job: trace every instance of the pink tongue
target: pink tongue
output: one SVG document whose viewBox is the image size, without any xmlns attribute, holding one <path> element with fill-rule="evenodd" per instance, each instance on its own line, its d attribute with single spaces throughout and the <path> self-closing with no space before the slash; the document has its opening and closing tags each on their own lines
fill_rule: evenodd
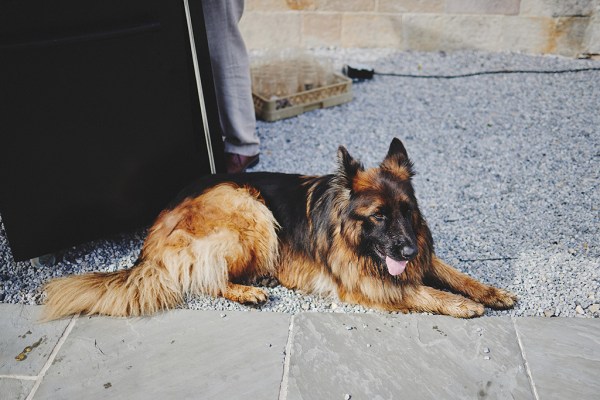
<svg viewBox="0 0 600 400">
<path fill-rule="evenodd" d="M 398 261 L 394 260 L 389 257 L 386 256 L 386 262 L 388 270 L 391 275 L 399 275 L 403 272 L 406 267 L 407 263 L 407 261 Z"/>
</svg>

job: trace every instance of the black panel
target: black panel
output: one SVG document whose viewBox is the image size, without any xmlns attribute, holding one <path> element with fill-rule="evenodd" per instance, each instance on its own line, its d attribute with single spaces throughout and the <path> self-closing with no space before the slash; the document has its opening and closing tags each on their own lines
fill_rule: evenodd
<svg viewBox="0 0 600 400">
<path fill-rule="evenodd" d="M 0 210 L 14 258 L 21 260 L 52 252 L 86 241 L 148 224 L 176 193 L 191 180 L 210 172 L 192 62 L 183 2 L 163 0 L 20 0 L 0 2 Z M 211 109 L 209 121 L 217 166 L 222 169 L 222 145 L 201 10 L 195 14 L 194 25 L 207 107 Z"/>
</svg>

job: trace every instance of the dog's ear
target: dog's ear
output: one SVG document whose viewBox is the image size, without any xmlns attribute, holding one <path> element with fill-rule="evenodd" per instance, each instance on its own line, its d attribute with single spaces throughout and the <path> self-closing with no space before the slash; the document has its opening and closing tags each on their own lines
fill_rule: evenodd
<svg viewBox="0 0 600 400">
<path fill-rule="evenodd" d="M 386 159 L 396 157 L 403 157 L 407 159 L 408 159 L 408 155 L 406 150 L 403 144 L 400 139 L 394 137 L 391 143 L 390 144 L 388 152 L 386 156 Z"/>
<path fill-rule="evenodd" d="M 408 175 L 408 177 L 412 177 L 414 174 L 413 169 L 413 165 L 411 161 L 408 156 L 406 149 L 401 141 L 397 138 L 393 138 L 392 142 L 390 144 L 388 152 L 385 158 L 381 164 L 381 167 L 389 169 L 398 170 L 398 172 L 402 172 L 401 175 Z"/>
<path fill-rule="evenodd" d="M 354 178 L 358 171 L 363 171 L 364 169 L 363 165 L 352 157 L 344 146 L 340 146 L 337 153 L 338 159 L 338 176 L 344 179 L 347 187 L 351 187 L 353 178 Z"/>
</svg>

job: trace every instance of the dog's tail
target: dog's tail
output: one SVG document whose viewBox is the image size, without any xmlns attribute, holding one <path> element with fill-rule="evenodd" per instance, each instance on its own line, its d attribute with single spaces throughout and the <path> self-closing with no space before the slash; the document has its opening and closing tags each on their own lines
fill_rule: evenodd
<svg viewBox="0 0 600 400">
<path fill-rule="evenodd" d="M 92 273 L 81 275 L 76 275 L 55 279 L 46 284 L 45 289 L 47 296 L 43 319 L 52 320 L 78 313 L 87 314 L 99 314 L 117 316 L 135 316 L 151 314 L 163 309 L 172 308 L 181 303 L 183 294 L 177 284 L 165 274 L 165 269 L 151 262 L 143 261 L 131 269 L 105 273 Z"/>
<path fill-rule="evenodd" d="M 227 185 L 220 185 L 195 198 L 187 199 L 174 209 L 163 212 L 152 227 L 144 244 L 139 260 L 133 268 L 109 273 L 93 273 L 54 279 L 44 286 L 47 296 L 43 319 L 50 320 L 78 313 L 118 316 L 135 316 L 146 315 L 181 304 L 186 293 L 195 294 L 202 293 L 216 296 L 225 293 L 230 280 L 248 279 L 257 276 L 274 274 L 275 262 L 278 256 L 277 222 L 255 190 Z"/>
</svg>

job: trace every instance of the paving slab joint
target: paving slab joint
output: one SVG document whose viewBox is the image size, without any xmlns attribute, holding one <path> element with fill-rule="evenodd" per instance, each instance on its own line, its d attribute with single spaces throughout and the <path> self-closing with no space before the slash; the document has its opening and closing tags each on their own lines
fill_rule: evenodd
<svg viewBox="0 0 600 400">
<path fill-rule="evenodd" d="M 48 370 L 52 365 L 57 355 L 73 328 L 79 316 L 79 313 L 71 318 L 71 320 L 63 332 L 56 345 L 53 349 L 48 359 L 44 365 L 40 372 L 37 376 L 35 383 L 26 399 L 27 400 L 32 400 L 36 393 L 43 380 L 45 375 Z"/>
<path fill-rule="evenodd" d="M 37 380 L 38 376 L 24 375 L 0 375 L 0 379 L 8 379 L 23 380 L 28 381 L 26 380 L 32 381 Z"/>
<path fill-rule="evenodd" d="M 535 400 L 539 400 L 539 396 L 537 390 L 531 371 L 529 364 L 527 360 L 525 350 L 521 338 L 517 325 L 515 317 L 511 317 L 511 321 L 512 321 L 522 358 L 524 362 L 528 379 L 529 379 L 530 384 Z"/>
<path fill-rule="evenodd" d="M 279 400 L 287 400 L 288 380 L 289 372 L 291 356 L 291 352 L 293 339 L 293 331 L 294 321 L 295 315 L 291 315 L 290 322 L 288 329 L 288 336 L 285 350 L 284 365 L 281 383 L 280 384 Z"/>
</svg>

